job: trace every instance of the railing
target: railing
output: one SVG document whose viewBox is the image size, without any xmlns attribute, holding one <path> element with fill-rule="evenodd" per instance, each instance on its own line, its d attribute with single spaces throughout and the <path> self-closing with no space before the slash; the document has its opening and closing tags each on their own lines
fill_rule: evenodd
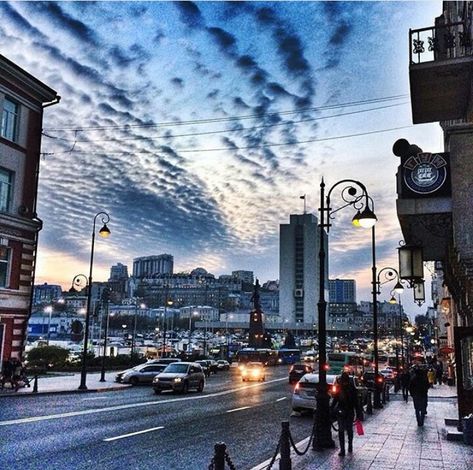
<svg viewBox="0 0 473 470">
<path fill-rule="evenodd" d="M 472 38 L 470 29 L 466 27 L 465 22 L 457 22 L 434 26 L 413 30 L 409 29 L 409 54 L 410 64 L 418 64 L 431 61 L 441 60 L 445 60 L 473 55 L 472 46 Z"/>
</svg>

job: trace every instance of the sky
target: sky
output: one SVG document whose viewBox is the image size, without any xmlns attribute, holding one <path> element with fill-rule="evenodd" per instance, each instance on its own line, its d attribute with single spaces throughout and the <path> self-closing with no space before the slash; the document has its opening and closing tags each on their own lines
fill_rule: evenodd
<svg viewBox="0 0 473 470">
<path fill-rule="evenodd" d="M 107 280 L 111 265 L 120 262 L 132 267 L 133 257 L 172 253 L 177 273 L 201 266 L 218 276 L 239 269 L 252 270 L 261 281 L 279 278 L 279 224 L 288 222 L 290 214 L 304 211 L 300 196 L 306 194 L 307 211 L 317 213 L 321 177 L 329 187 L 344 178 L 361 180 L 374 200 L 377 217 L 377 267 L 397 266 L 397 247 L 402 235 L 395 211 L 397 158 L 391 152 L 396 139 L 405 138 L 429 152 L 444 151 L 439 124 L 412 125 L 409 98 L 408 57 L 408 29 L 430 26 L 441 12 L 441 1 L 427 2 L 1 2 L 0 47 L 3 54 L 61 94 L 60 104 L 47 108 L 44 113 L 41 167 L 37 213 L 44 223 L 39 241 L 36 283 L 58 283 L 67 288 L 77 273 L 88 273 L 93 215 L 104 210 L 110 215 L 110 237 L 95 244 L 94 280 Z M 354 213 L 348 207 L 336 214 L 330 234 L 330 278 L 356 278 L 359 300 L 370 300 L 371 234 L 349 225 Z M 415 314 L 420 313 L 408 292 L 402 302 Z M 333 206 L 341 205 L 341 199 L 334 193 Z M 381 299 L 389 299 L 389 287 L 385 287 Z"/>
</svg>

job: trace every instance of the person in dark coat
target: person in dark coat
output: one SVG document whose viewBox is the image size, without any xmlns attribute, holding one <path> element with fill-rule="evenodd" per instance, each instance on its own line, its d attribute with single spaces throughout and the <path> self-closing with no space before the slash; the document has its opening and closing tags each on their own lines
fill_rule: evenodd
<svg viewBox="0 0 473 470">
<path fill-rule="evenodd" d="M 347 433 L 348 441 L 348 451 L 350 454 L 353 450 L 353 421 L 354 423 L 355 413 L 358 420 L 361 415 L 359 403 L 356 389 L 353 381 L 350 377 L 347 372 L 343 372 L 338 383 L 340 389 L 334 398 L 331 405 L 332 411 L 336 416 L 337 421 L 340 446 L 339 456 L 345 456 L 345 432 Z"/>
<path fill-rule="evenodd" d="M 439 385 L 442 385 L 443 381 L 443 365 L 442 361 L 439 360 L 437 363 L 436 368 L 436 377 Z"/>
<path fill-rule="evenodd" d="M 423 426 L 425 416 L 427 413 L 428 394 L 429 384 L 427 377 L 427 371 L 421 368 L 415 368 L 411 376 L 409 387 L 409 391 L 413 399 L 418 426 Z"/>
<path fill-rule="evenodd" d="M 410 375 L 409 370 L 405 369 L 401 372 L 400 377 L 400 383 L 402 391 L 402 396 L 406 403 L 408 403 L 409 389 L 410 379 Z"/>
</svg>

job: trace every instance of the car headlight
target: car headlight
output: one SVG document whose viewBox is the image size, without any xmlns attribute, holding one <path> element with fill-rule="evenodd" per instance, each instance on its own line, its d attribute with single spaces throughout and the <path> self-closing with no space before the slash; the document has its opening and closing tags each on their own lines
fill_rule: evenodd
<svg viewBox="0 0 473 470">
<path fill-rule="evenodd" d="M 153 380 L 154 383 L 159 382 L 159 378 L 157 377 L 156 376 Z"/>
<path fill-rule="evenodd" d="M 178 383 L 182 382 L 182 378 L 177 377 L 177 378 L 174 379 L 175 384 L 176 383 Z"/>
</svg>

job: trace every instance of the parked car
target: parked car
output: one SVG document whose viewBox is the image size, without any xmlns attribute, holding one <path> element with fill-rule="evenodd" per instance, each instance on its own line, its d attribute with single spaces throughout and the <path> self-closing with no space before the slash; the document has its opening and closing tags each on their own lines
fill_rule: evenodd
<svg viewBox="0 0 473 470">
<path fill-rule="evenodd" d="M 313 368 L 307 364 L 297 363 L 292 366 L 289 372 L 289 384 L 297 383 L 304 374 L 313 372 Z"/>
<path fill-rule="evenodd" d="M 229 370 L 230 368 L 230 364 L 228 361 L 224 360 L 218 360 L 217 362 L 217 366 L 218 370 Z"/>
<path fill-rule="evenodd" d="M 118 373 L 115 378 L 116 382 L 123 383 L 128 383 L 133 385 L 144 384 L 151 384 L 155 376 L 162 372 L 167 366 L 166 364 L 146 363 L 135 367 Z"/>
<path fill-rule="evenodd" d="M 386 382 L 393 383 L 396 375 L 395 371 L 392 368 L 388 367 L 379 371 L 380 374 L 384 377 L 385 381 Z"/>
<path fill-rule="evenodd" d="M 366 387 L 367 387 L 369 391 L 374 392 L 375 388 L 375 373 L 372 371 L 368 371 L 370 372 L 365 372 L 362 377 L 363 382 Z M 384 384 L 384 378 L 380 373 L 378 377 L 378 382 L 380 386 Z"/>
<path fill-rule="evenodd" d="M 350 376 L 350 379 L 355 387 L 357 394 L 358 399 L 361 406 L 365 406 L 368 401 L 368 394 L 369 390 L 362 378 L 354 376 Z M 339 391 L 340 376 L 337 377 L 334 383 L 334 387 L 332 387 L 332 396 L 335 396 Z"/>
<path fill-rule="evenodd" d="M 265 372 L 263 363 L 259 362 L 250 362 L 241 370 L 242 380 L 243 382 L 248 381 L 265 381 Z"/>
<path fill-rule="evenodd" d="M 292 409 L 295 411 L 305 411 L 309 410 L 311 411 L 316 409 L 316 387 L 319 382 L 319 373 L 308 373 L 303 376 L 296 385 L 293 392 L 292 401 Z M 336 375 L 326 375 L 327 385 L 327 389 L 330 395 L 333 393 L 333 385 L 337 377 Z"/>
<path fill-rule="evenodd" d="M 149 363 L 168 364 L 174 363 L 177 362 L 181 362 L 181 359 L 179 358 L 157 358 L 159 359 L 154 359 L 150 361 L 147 362 Z"/>
<path fill-rule="evenodd" d="M 200 365 L 206 377 L 209 377 L 211 372 L 210 369 L 208 362 L 205 360 L 199 360 L 195 361 L 195 363 Z"/>
<path fill-rule="evenodd" d="M 153 379 L 153 388 L 155 393 L 159 394 L 164 390 L 171 390 L 175 392 L 180 392 L 187 393 L 189 389 L 194 388 L 199 392 L 203 391 L 205 384 L 205 376 L 200 364 L 188 362 L 170 363 L 164 370 L 164 371 Z"/>
<path fill-rule="evenodd" d="M 210 359 L 206 359 L 208 360 L 204 360 L 207 362 L 210 372 L 211 373 L 215 374 L 219 371 L 217 361 Z"/>
</svg>

